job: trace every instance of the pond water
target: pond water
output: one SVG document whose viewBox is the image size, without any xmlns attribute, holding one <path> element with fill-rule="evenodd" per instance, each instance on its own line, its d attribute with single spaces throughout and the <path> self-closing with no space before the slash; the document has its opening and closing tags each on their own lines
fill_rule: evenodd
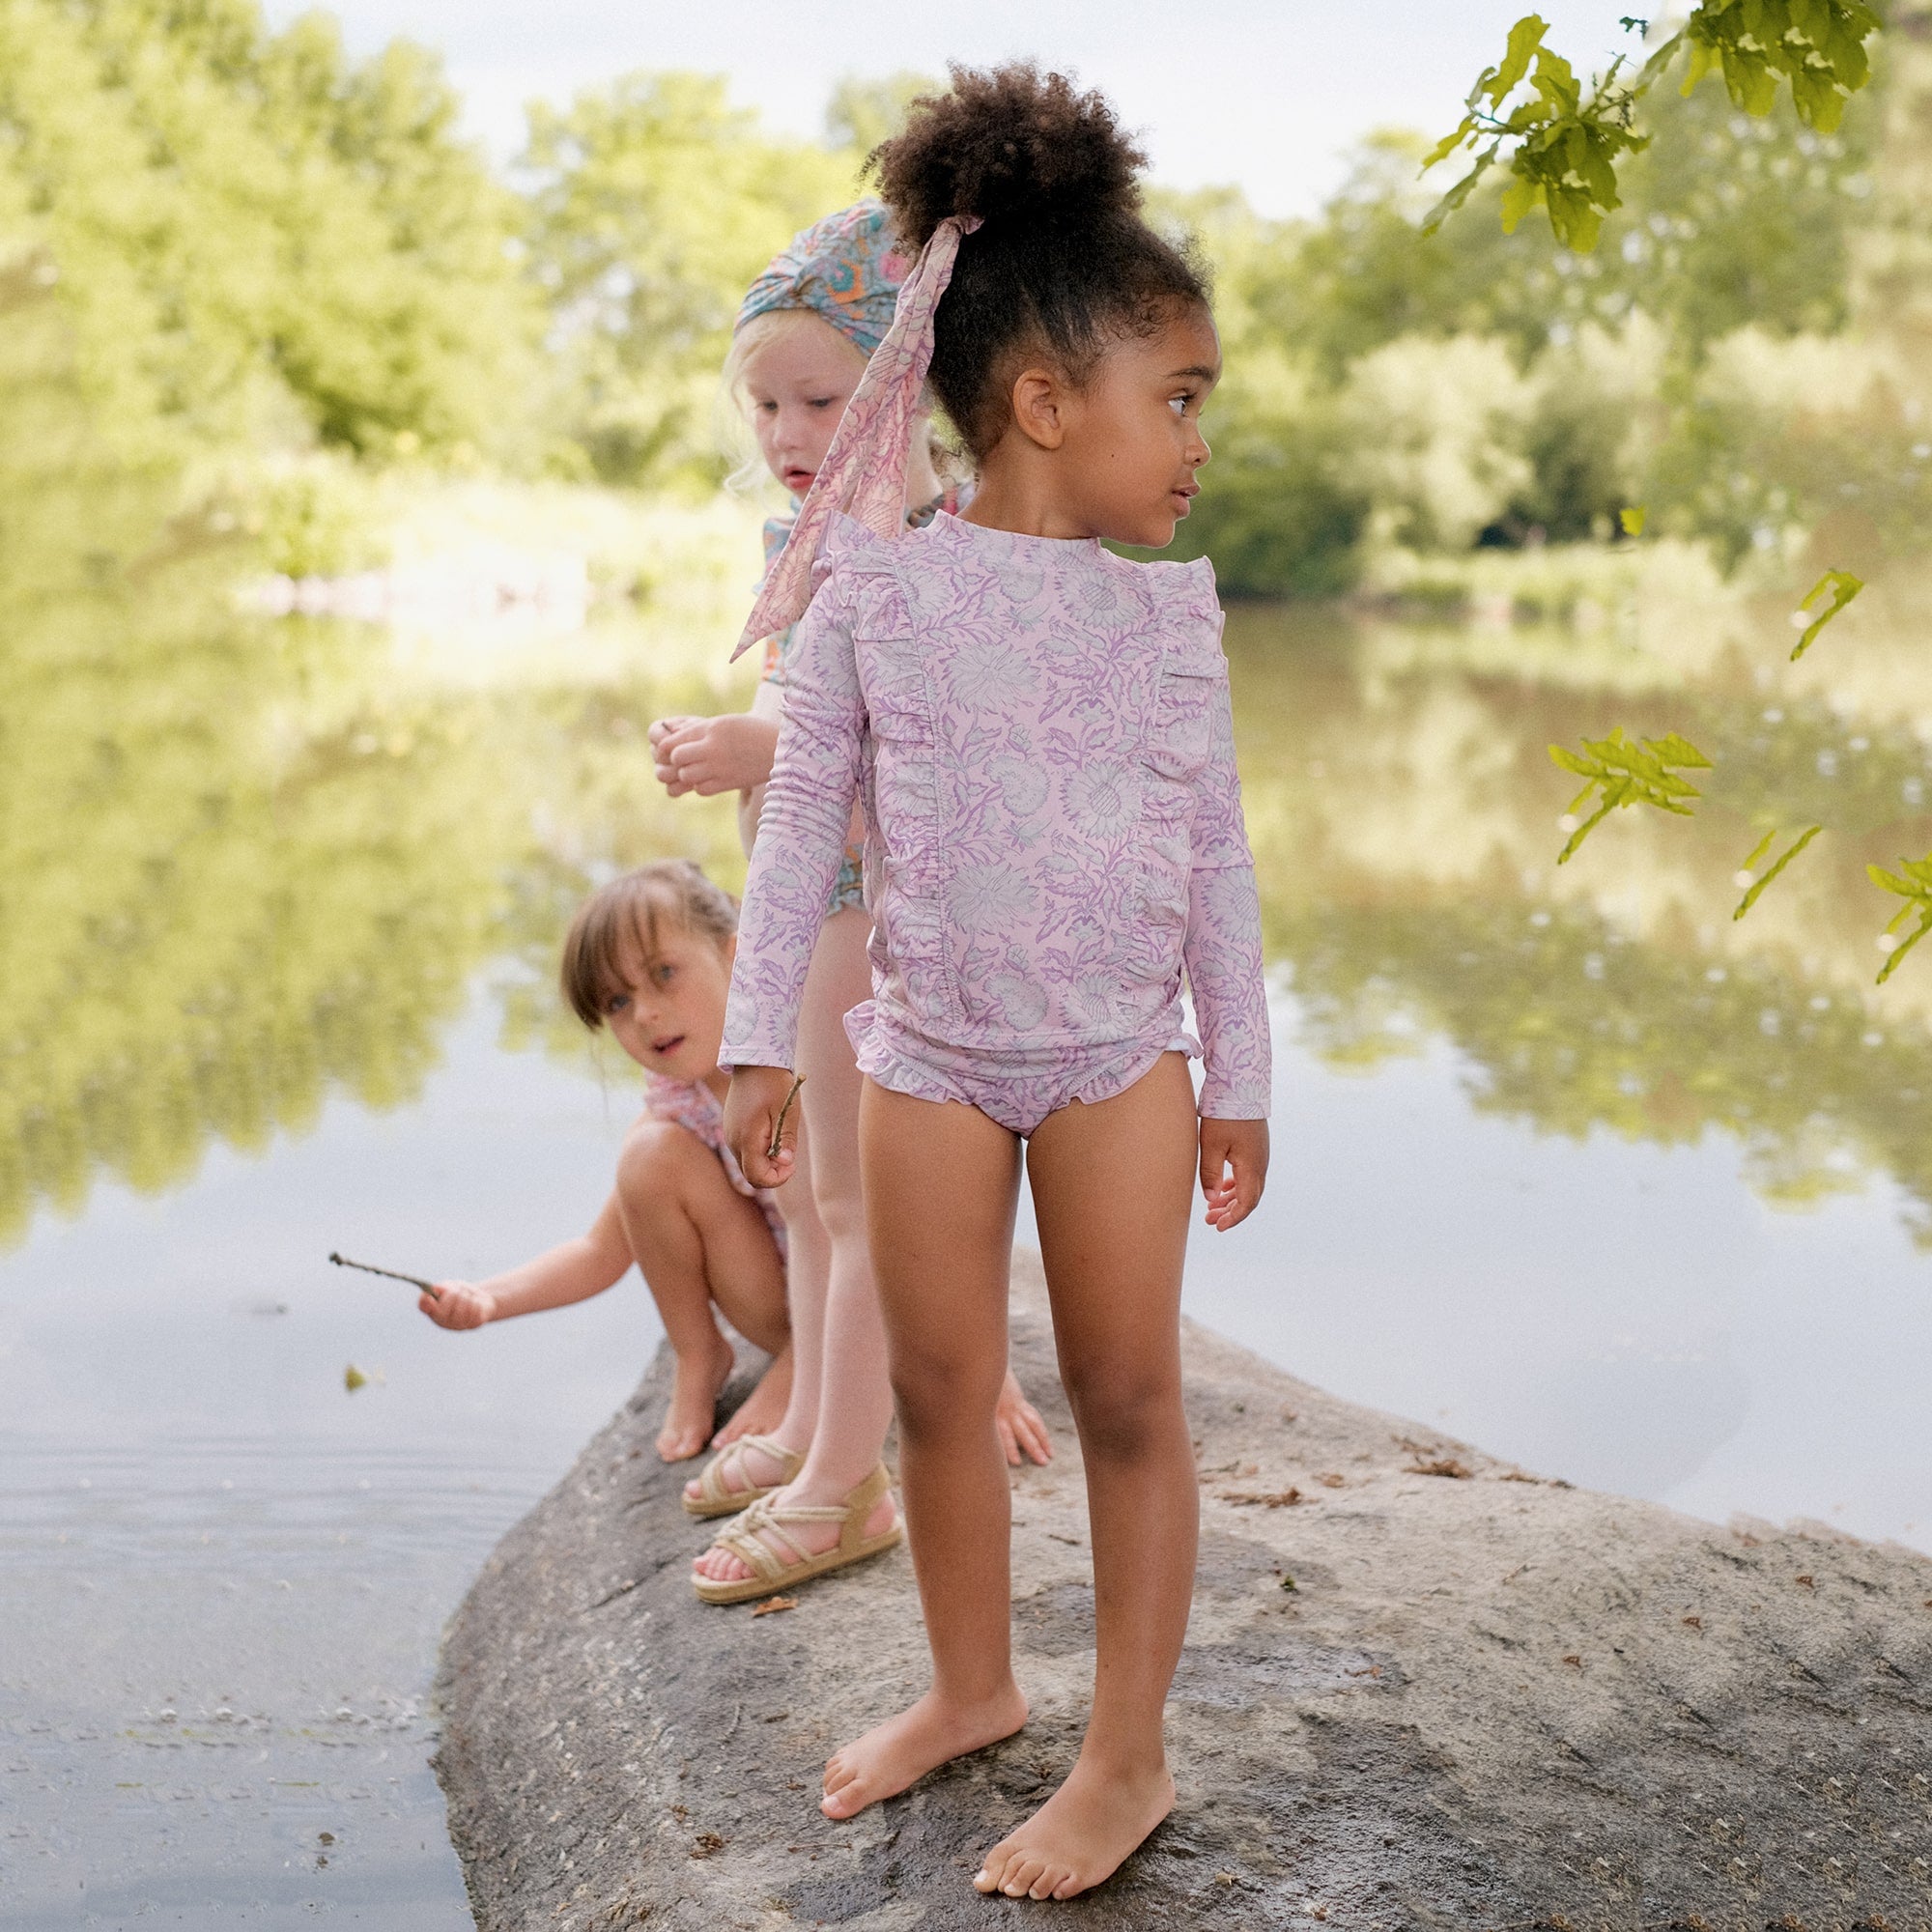
<svg viewBox="0 0 1932 1932">
<path fill-rule="evenodd" d="M 555 1011 L 547 974 L 569 907 L 608 868 L 674 850 L 741 876 L 728 812 L 655 792 L 640 736 L 653 714 L 731 701 L 695 668 L 721 658 L 722 620 L 622 625 L 582 637 L 400 639 L 368 626 L 237 617 L 218 564 L 188 558 L 132 581 L 99 565 L 1 593 L 0 886 L 0 1910 L 8 1926 L 305 1923 L 319 1916 L 424 1932 L 469 1923 L 432 1774 L 428 1690 L 440 1628 L 490 1547 L 631 1389 L 657 1338 L 636 1279 L 584 1307 L 465 1337 L 433 1330 L 401 1288 L 329 1268 L 331 1247 L 410 1270 L 484 1273 L 582 1226 L 601 1197 L 634 1088 Z M 1244 771 L 1278 996 L 1277 1162 L 1268 1200 L 1244 1230 L 1193 1244 L 1189 1310 L 1311 1380 L 1538 1468 L 1710 1516 L 1803 1517 L 1932 1549 L 1932 1472 L 1912 1429 L 1932 1364 L 1932 949 L 1875 992 L 1873 937 L 1890 913 L 1861 865 L 1922 852 L 1932 679 L 1914 659 L 1912 614 L 1871 594 L 1793 671 L 1781 610 L 1735 600 L 1634 608 L 1598 628 L 1431 624 L 1249 608 L 1230 615 Z M 1696 819 L 1619 813 L 1559 872 L 1564 784 L 1544 748 L 1609 727 L 1683 731 L 1720 763 Z M 1772 811 L 1833 827 L 1742 923 L 1731 876 Z"/>
</svg>

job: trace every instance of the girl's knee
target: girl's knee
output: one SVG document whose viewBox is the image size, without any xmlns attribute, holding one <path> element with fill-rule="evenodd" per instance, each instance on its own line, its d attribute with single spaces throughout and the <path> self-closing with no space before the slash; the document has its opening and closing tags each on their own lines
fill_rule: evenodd
<svg viewBox="0 0 1932 1932">
<path fill-rule="evenodd" d="M 895 1406 L 902 1429 L 914 1435 L 938 1435 L 991 1424 L 1004 1379 L 1005 1363 L 1003 1357 L 992 1374 L 976 1358 L 949 1349 L 908 1348 L 895 1343 L 892 1350 L 890 1373 Z"/>
<path fill-rule="evenodd" d="M 723 1170 L 715 1154 L 689 1129 L 670 1122 L 644 1120 L 628 1133 L 616 1163 L 616 1185 L 628 1208 L 661 1209 L 670 1201 L 683 1198 L 691 1183 L 708 1179 L 707 1166 Z"/>
<path fill-rule="evenodd" d="M 1185 1440 L 1187 1430 L 1179 1372 L 1166 1366 L 1136 1369 L 1120 1365 L 1103 1365 L 1062 1371 L 1084 1454 L 1104 1460 L 1138 1462 L 1177 1439 Z"/>
</svg>

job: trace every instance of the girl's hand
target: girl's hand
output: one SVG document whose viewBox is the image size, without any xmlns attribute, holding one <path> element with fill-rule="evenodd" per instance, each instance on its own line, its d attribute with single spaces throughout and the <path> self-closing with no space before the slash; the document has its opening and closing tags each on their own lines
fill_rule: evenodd
<svg viewBox="0 0 1932 1932">
<path fill-rule="evenodd" d="M 1200 1179 L 1207 1205 L 1206 1222 L 1224 1233 L 1247 1217 L 1263 1195 L 1269 1156 L 1268 1123 L 1263 1120 L 1219 1120 L 1203 1118 L 1200 1122 Z"/>
<path fill-rule="evenodd" d="M 673 797 L 693 791 L 700 796 L 749 790 L 769 781 L 778 743 L 777 723 L 743 712 L 708 718 L 680 718 L 661 721 L 650 728 L 656 774 Z"/>
<path fill-rule="evenodd" d="M 998 1401 L 995 1419 L 997 1434 L 1009 1465 L 1019 1467 L 1023 1455 L 1043 1467 L 1052 1458 L 1053 1452 L 1049 1433 L 1042 1417 L 1026 1398 L 1009 1369 Z"/>
<path fill-rule="evenodd" d="M 439 1298 L 423 1293 L 419 1297 L 418 1308 L 440 1326 L 454 1330 L 476 1328 L 491 1321 L 496 1316 L 496 1298 L 487 1291 L 462 1280 L 446 1280 L 436 1283 Z"/>
<path fill-rule="evenodd" d="M 791 1178 L 796 1162 L 796 1145 L 801 1110 L 794 1098 L 780 1129 L 779 1118 L 793 1088 L 793 1076 L 788 1069 L 765 1066 L 740 1066 L 732 1072 L 724 1117 L 724 1136 L 747 1179 L 754 1186 L 779 1187 Z M 770 1152 L 776 1129 L 782 1132 L 776 1160 Z"/>
</svg>

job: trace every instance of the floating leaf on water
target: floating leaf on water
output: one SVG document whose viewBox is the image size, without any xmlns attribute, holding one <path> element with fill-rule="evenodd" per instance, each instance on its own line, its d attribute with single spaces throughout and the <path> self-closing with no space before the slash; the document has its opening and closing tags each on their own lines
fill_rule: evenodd
<svg viewBox="0 0 1932 1932">
<path fill-rule="evenodd" d="M 1863 581 L 1849 572 L 1829 569 L 1802 601 L 1798 611 L 1793 613 L 1794 624 L 1802 621 L 1819 600 L 1829 592 L 1833 601 L 1824 611 L 1808 623 L 1790 654 L 1791 661 L 1796 661 L 1805 653 L 1822 630 L 1847 607 L 1864 586 Z"/>
<path fill-rule="evenodd" d="M 1824 829 L 1819 825 L 1812 825 L 1753 883 L 1753 867 L 1772 843 L 1776 832 L 1768 833 L 1752 852 L 1736 877 L 1736 883 L 1748 887 L 1733 914 L 1734 921 L 1741 920 L 1747 915 L 1762 894 L 1779 874 L 1808 844 Z"/>
<path fill-rule="evenodd" d="M 346 1391 L 352 1393 L 367 1384 L 369 1378 L 352 1362 L 345 1368 L 343 1380 Z"/>
<path fill-rule="evenodd" d="M 1620 526 L 1625 535 L 1634 538 L 1641 536 L 1645 524 L 1647 512 L 1644 506 L 1624 507 L 1619 513 Z"/>
</svg>

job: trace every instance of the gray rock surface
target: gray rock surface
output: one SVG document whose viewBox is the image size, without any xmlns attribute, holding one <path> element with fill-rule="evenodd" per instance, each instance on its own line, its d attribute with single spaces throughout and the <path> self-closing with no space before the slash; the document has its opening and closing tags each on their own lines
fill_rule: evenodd
<svg viewBox="0 0 1932 1932">
<path fill-rule="evenodd" d="M 1169 1709 L 1179 1809 L 1111 1883 L 1076 1902 L 1046 1906 L 980 1897 L 968 1883 L 980 1853 L 1047 1794 L 1077 1747 L 1093 1661 L 1093 1602 L 1078 1453 L 1056 1377 L 1036 1260 L 1015 1264 L 1014 1362 L 1057 1432 L 1059 1461 L 1014 1476 L 1016 1657 L 1036 1716 L 1023 1733 L 842 1826 L 814 1808 L 822 1758 L 923 1688 L 924 1652 L 906 1552 L 807 1586 L 794 1610 L 761 1617 L 696 1603 L 686 1566 L 702 1540 L 650 1446 L 669 1378 L 662 1361 L 560 1486 L 500 1544 L 452 1624 L 443 1652 L 440 1774 L 481 1932 L 602 1932 L 627 1926 L 914 1932 L 1000 1926 L 1043 1915 L 1073 1928 L 1549 1928 L 1917 1932 L 1932 1926 L 1932 1561 L 1813 1527 L 1712 1526 L 1657 1507 L 1542 1481 L 1408 1423 L 1337 1401 L 1194 1326 L 1184 1341 L 1204 1505 L 1202 1562 L 1190 1636 Z"/>
</svg>

